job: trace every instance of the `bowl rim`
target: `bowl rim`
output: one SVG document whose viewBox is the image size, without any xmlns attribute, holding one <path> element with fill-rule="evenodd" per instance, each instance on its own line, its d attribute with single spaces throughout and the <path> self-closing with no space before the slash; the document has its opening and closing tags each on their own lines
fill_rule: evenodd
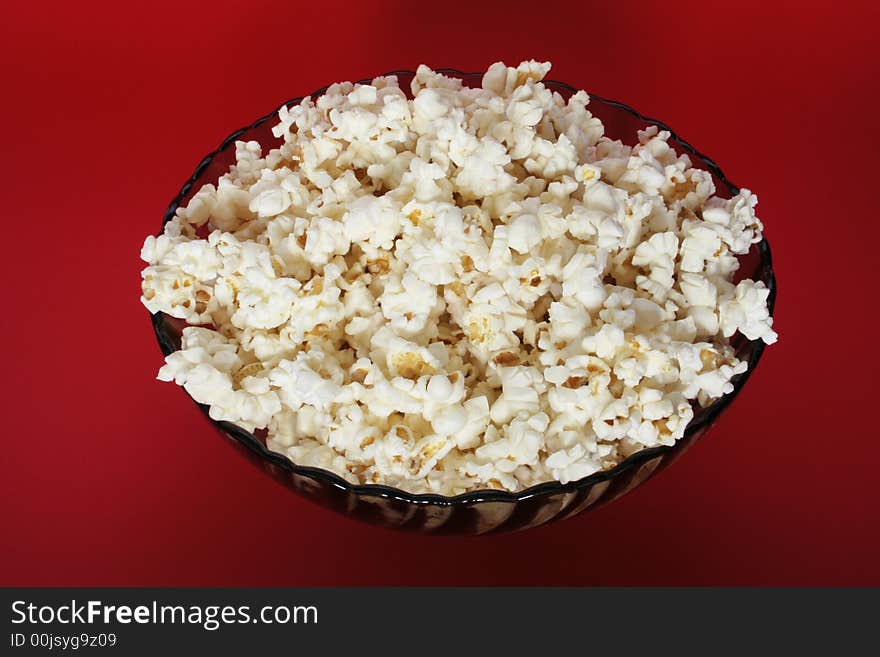
<svg viewBox="0 0 880 657">
<path fill-rule="evenodd" d="M 360 497 L 376 497 L 418 505 L 451 506 L 489 502 L 516 503 L 543 495 L 572 493 L 609 481 L 658 457 L 668 455 L 682 448 L 694 435 L 710 426 L 738 395 L 756 368 L 766 347 L 765 342 L 755 339 L 746 372 L 734 377 L 734 389 L 708 406 L 702 415 L 689 423 L 683 436 L 673 444 L 646 448 L 633 453 L 615 466 L 563 484 L 557 480 L 545 482 L 514 492 L 494 489 L 481 489 L 450 496 L 433 493 L 412 493 L 396 487 L 378 484 L 353 484 L 334 472 L 321 468 L 296 464 L 285 455 L 271 450 L 252 433 L 231 422 L 215 420 L 209 416 L 209 406 L 194 401 L 212 424 L 264 460 L 292 474 L 296 474 Z M 276 117 L 279 110 L 299 103 L 306 98 L 322 95 L 332 85 L 326 85 L 305 96 L 293 98 L 279 105 L 276 109 L 228 135 L 219 146 L 204 157 L 166 209 L 160 232 L 173 217 L 181 203 L 217 155 L 224 151 L 245 133 Z M 629 113 L 642 121 L 667 131 L 683 151 L 700 159 L 713 174 L 735 195 L 741 189 L 731 182 L 714 160 L 700 152 L 665 123 L 645 115 L 626 104 L 587 92 L 591 100 L 614 107 Z M 771 317 L 774 311 L 777 289 L 769 243 L 765 237 L 756 245 L 764 281 L 769 291 L 767 306 Z M 151 315 L 152 325 L 164 357 L 177 350 L 162 329 L 165 314 L 158 312 Z M 463 79 L 482 78 L 481 72 L 463 72 L 453 68 L 436 68 L 435 72 Z M 399 76 L 416 76 L 416 71 L 401 69 L 356 81 L 361 84 L 369 84 L 376 77 Z M 566 83 L 554 80 L 543 80 L 545 85 L 577 93 L 578 89 Z"/>
</svg>

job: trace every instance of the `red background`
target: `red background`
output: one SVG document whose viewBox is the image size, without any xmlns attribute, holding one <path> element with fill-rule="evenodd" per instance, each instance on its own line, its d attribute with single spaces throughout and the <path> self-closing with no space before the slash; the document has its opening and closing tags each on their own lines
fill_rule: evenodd
<svg viewBox="0 0 880 657">
<path fill-rule="evenodd" d="M 876 428 L 875 245 L 877 238 L 878 60 L 876 3 L 777 2 L 663 2 L 577 2 L 564 9 L 540 2 L 355 3 L 343 10 L 335 4 L 226 0 L 196 6 L 177 1 L 71 3 L 6 1 L 0 35 L 5 97 L 0 105 L 4 133 L 0 172 L 5 196 L 2 268 L 3 446 L 0 452 L 0 584 L 124 585 L 647 584 L 880 585 L 880 499 L 876 474 L 880 451 Z M 775 318 L 781 337 L 721 423 L 673 468 L 616 503 L 569 521 L 517 534 L 472 538 L 436 538 L 380 530 L 333 514 L 295 496 L 242 459 L 208 424 L 181 389 L 152 380 L 162 360 L 139 294 L 139 250 L 144 236 L 156 230 L 167 203 L 201 157 L 232 131 L 286 99 L 340 79 L 355 79 L 421 63 L 477 70 L 500 58 L 514 64 L 524 58 L 551 59 L 553 77 L 624 102 L 665 121 L 719 162 L 733 181 L 757 191 L 781 286 Z"/>
</svg>

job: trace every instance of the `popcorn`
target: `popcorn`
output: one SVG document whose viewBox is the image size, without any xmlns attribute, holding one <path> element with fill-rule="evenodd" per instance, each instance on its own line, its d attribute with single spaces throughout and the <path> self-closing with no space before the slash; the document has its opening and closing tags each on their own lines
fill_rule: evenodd
<svg viewBox="0 0 880 657">
<path fill-rule="evenodd" d="M 680 252 L 681 260 L 680 267 L 681 271 L 699 273 L 703 272 L 707 262 L 711 261 L 719 251 L 721 247 L 721 239 L 716 231 L 710 227 L 703 224 L 699 224 L 684 233 L 685 237 L 681 243 Z"/>
<path fill-rule="evenodd" d="M 340 387 L 337 381 L 323 376 L 320 371 L 321 362 L 310 353 L 300 352 L 293 361 L 283 359 L 268 373 L 268 381 L 278 392 L 280 400 L 289 410 L 296 411 L 303 405 L 309 405 L 320 411 L 326 411 L 336 400 L 340 392 Z"/>
<path fill-rule="evenodd" d="M 666 296 L 662 293 L 672 287 L 674 280 L 674 259 L 678 251 L 678 238 L 673 232 L 654 233 L 648 240 L 638 245 L 631 260 L 633 265 L 648 268 L 650 276 L 637 276 L 636 282 L 639 287 L 645 289 L 661 300 Z M 662 292 L 659 294 L 655 293 L 658 288 Z M 656 287 L 650 286 L 652 282 Z"/>
<path fill-rule="evenodd" d="M 407 271 L 400 277 L 395 276 L 386 283 L 382 295 L 377 299 L 381 308 L 383 316 L 390 321 L 391 327 L 402 337 L 411 338 L 427 331 L 429 322 L 436 314 L 436 308 L 438 301 L 437 286 L 424 282 L 413 271 Z"/>
<path fill-rule="evenodd" d="M 508 243 L 511 249 L 521 254 L 529 253 L 536 246 L 542 241 L 541 227 L 536 216 L 528 214 L 522 214 L 513 219 L 509 225 L 508 239 Z"/>
<path fill-rule="evenodd" d="M 475 450 L 475 456 L 479 459 L 492 463 L 494 467 L 503 472 L 513 472 L 517 466 L 538 464 L 539 452 L 543 443 L 543 436 L 549 424 L 549 417 L 544 413 L 538 413 L 533 415 L 520 414 L 505 426 L 503 436 L 497 440 L 486 443 Z"/>
<path fill-rule="evenodd" d="M 762 282 L 755 282 L 747 279 L 740 282 L 736 287 L 732 298 L 723 299 L 719 305 L 720 324 L 722 333 L 726 338 L 732 335 L 738 330 L 750 340 L 762 339 L 767 345 L 776 342 L 778 336 L 772 329 L 772 320 L 767 309 L 767 300 L 770 292 Z"/>
<path fill-rule="evenodd" d="M 306 242 L 304 248 L 306 258 L 313 267 L 321 267 L 327 264 L 335 254 L 343 255 L 349 251 L 351 240 L 346 236 L 344 223 L 329 217 L 323 216 L 317 216 L 312 221 L 306 233 Z"/>
<path fill-rule="evenodd" d="M 586 309 L 595 311 L 602 305 L 605 295 L 602 279 L 606 263 L 606 252 L 602 250 L 588 250 L 584 247 L 580 247 L 579 251 L 575 253 L 565 266 L 562 272 L 562 298 L 572 297 L 582 304 Z"/>
<path fill-rule="evenodd" d="M 234 291 L 236 309 L 231 317 L 231 323 L 238 328 L 269 329 L 278 327 L 289 319 L 300 283 L 294 279 L 278 278 L 268 275 L 254 266 L 241 272 L 242 276 L 230 284 L 226 278 L 223 283 L 231 286 Z"/>
<path fill-rule="evenodd" d="M 526 310 L 511 300 L 499 283 L 492 283 L 473 294 L 468 309 L 463 313 L 459 324 L 469 342 L 468 346 L 474 353 L 487 360 L 490 355 L 505 349 L 514 349 L 519 345 L 519 339 L 514 333 L 524 327 Z"/>
<path fill-rule="evenodd" d="M 181 349 L 169 355 L 158 375 L 159 380 L 172 381 L 183 387 L 197 402 L 210 405 L 210 415 L 213 419 L 234 422 L 250 430 L 267 425 L 273 416 L 281 411 L 281 405 L 276 392 L 261 384 L 252 376 L 243 376 L 241 372 L 249 366 L 244 366 L 235 344 L 220 334 L 204 328 L 186 327 L 183 332 Z M 259 374 L 259 368 L 251 368 L 250 373 Z"/>
<path fill-rule="evenodd" d="M 501 194 L 512 188 L 516 182 L 515 178 L 505 171 L 504 167 L 510 163 L 510 156 L 504 146 L 487 138 L 478 142 L 475 137 L 471 137 L 471 143 L 461 149 L 462 153 L 457 160 L 452 157 L 452 162 L 460 168 L 453 180 L 463 196 L 470 198 L 482 198 Z M 450 154 L 453 154 L 453 144 L 450 144 Z"/>
<path fill-rule="evenodd" d="M 679 286 L 683 294 L 688 305 L 693 306 L 700 306 L 712 309 L 716 308 L 717 298 L 717 289 L 710 279 L 696 274 L 683 272 L 679 278 Z"/>
<path fill-rule="evenodd" d="M 558 450 L 546 458 L 546 465 L 554 479 L 564 483 L 577 480 L 603 469 L 597 458 L 591 455 L 583 445 L 578 444 L 567 450 Z"/>
<path fill-rule="evenodd" d="M 777 341 L 767 306 L 769 291 L 760 281 L 731 282 L 741 256 L 763 237 L 754 194 L 745 188 L 730 200 L 716 196 L 712 177 L 670 146 L 670 133 L 652 126 L 638 132 L 634 146 L 607 138 L 583 91 L 565 100 L 541 83 L 551 65 L 528 60 L 517 67 L 492 64 L 477 89 L 420 66 L 408 94 L 391 75 L 366 84 L 336 83 L 320 96 L 280 110 L 272 133 L 280 142 L 267 150 L 256 141 L 235 142 L 235 163 L 216 183 L 203 186 L 143 248 L 142 301 L 148 309 L 186 320 L 180 350 L 169 355 L 157 378 L 178 383 L 216 419 L 267 432 L 267 446 L 300 464 L 330 470 L 351 482 L 392 485 L 414 492 L 450 495 L 478 489 L 520 490 L 550 480 L 570 482 L 611 467 L 642 448 L 673 444 L 683 436 L 697 404 L 706 406 L 729 392 L 748 364 L 737 359 L 728 341 L 737 331 L 750 340 Z"/>
<path fill-rule="evenodd" d="M 196 290 L 194 277 L 188 275 L 173 267 L 161 266 L 151 266 L 142 271 L 142 291 L 141 302 L 152 312 L 165 312 L 173 317 L 184 319 L 191 323 L 198 324 L 205 320 L 203 314 L 198 312 L 196 308 L 197 303 L 195 297 Z"/>
<path fill-rule="evenodd" d="M 367 243 L 376 250 L 390 250 L 395 239 L 401 231 L 400 222 L 401 217 L 399 205 L 391 198 L 386 195 L 378 198 L 370 195 L 360 197 L 352 203 L 347 213 L 343 216 L 342 221 L 345 227 L 345 236 L 350 243 Z"/>
<path fill-rule="evenodd" d="M 452 405 L 446 407 L 434 416 L 431 422 L 433 428 L 439 435 L 446 436 L 453 436 L 463 429 L 467 423 L 468 419 L 467 413 L 461 405 Z"/>
</svg>

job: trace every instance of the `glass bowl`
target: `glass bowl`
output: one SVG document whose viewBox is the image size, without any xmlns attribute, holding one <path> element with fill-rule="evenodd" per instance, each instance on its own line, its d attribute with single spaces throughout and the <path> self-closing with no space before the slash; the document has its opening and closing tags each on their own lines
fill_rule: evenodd
<svg viewBox="0 0 880 657">
<path fill-rule="evenodd" d="M 294 491 L 323 506 L 370 523 L 393 528 L 445 534 L 476 534 L 523 529 L 574 516 L 618 498 L 666 468 L 692 446 L 728 407 L 754 371 L 764 350 L 764 342 L 748 340 L 738 333 L 731 342 L 739 359 L 748 361 L 748 371 L 733 378 L 734 390 L 704 409 L 696 405 L 695 414 L 683 437 L 673 445 L 647 448 L 628 457 L 617 466 L 565 484 L 550 481 L 518 492 L 482 490 L 449 497 L 432 494 L 415 494 L 383 485 L 354 485 L 328 470 L 296 465 L 285 456 L 268 450 L 261 432 L 252 433 L 228 422 L 210 420 L 241 452 Z M 604 122 L 606 136 L 633 144 L 638 130 L 654 124 L 671 133 L 670 144 L 680 153 L 687 153 L 695 166 L 711 171 L 719 196 L 729 197 L 739 192 L 713 161 L 699 152 L 662 122 L 646 117 L 625 104 L 592 95 L 589 110 Z M 163 225 L 206 183 L 215 183 L 235 161 L 235 140 L 257 140 L 265 150 L 281 143 L 271 133 L 277 109 L 249 125 L 234 132 L 202 160 L 166 210 Z M 770 290 L 768 305 L 772 314 L 776 290 L 768 241 L 764 239 L 742 258 L 737 280 L 746 277 L 763 281 Z M 164 356 L 180 348 L 180 336 L 185 323 L 158 312 L 151 319 Z M 468 86 L 479 86 L 482 74 L 440 69 L 442 73 L 461 79 Z M 545 84 L 566 99 L 578 91 L 565 83 L 545 80 Z M 401 87 L 407 90 L 414 75 L 413 71 L 394 71 L 385 75 L 398 75 Z M 283 103 L 289 107 L 301 102 L 301 97 Z M 314 98 L 325 92 L 325 87 L 310 94 Z M 208 406 L 197 404 L 207 417 Z"/>
</svg>

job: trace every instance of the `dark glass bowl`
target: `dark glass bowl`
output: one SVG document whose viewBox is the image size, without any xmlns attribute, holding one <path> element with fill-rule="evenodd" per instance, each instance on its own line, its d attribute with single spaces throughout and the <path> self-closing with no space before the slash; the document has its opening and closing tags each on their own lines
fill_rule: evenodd
<svg viewBox="0 0 880 657">
<path fill-rule="evenodd" d="M 630 456 L 615 467 L 569 483 L 548 482 L 514 493 L 495 490 L 475 491 L 451 497 L 429 494 L 414 494 L 389 486 L 352 484 L 330 471 L 296 465 L 283 455 L 270 451 L 261 437 L 228 422 L 211 420 L 243 453 L 296 492 L 331 509 L 377 525 L 424 532 L 452 534 L 472 534 L 523 529 L 572 516 L 618 498 L 668 466 L 696 442 L 731 403 L 756 368 L 765 344 L 736 335 L 733 342 L 737 357 L 748 362 L 748 371 L 733 378 L 734 390 L 706 408 L 697 407 L 683 438 L 673 445 L 647 448 Z M 713 161 L 696 150 L 663 123 L 646 117 L 624 104 L 591 95 L 590 111 L 604 122 L 606 136 L 632 144 L 638 130 L 654 124 L 671 133 L 670 143 L 679 153 L 688 152 L 695 166 L 712 172 L 718 195 L 729 197 L 739 192 Z M 205 157 L 168 207 L 164 221 L 171 219 L 179 206 L 185 205 L 202 185 L 215 182 L 235 162 L 235 140 L 257 140 L 264 146 L 264 152 L 280 143 L 270 132 L 277 109 L 228 136 L 217 149 Z M 776 291 L 769 246 L 765 238 L 742 258 L 738 277 L 764 281 L 770 291 L 768 303 L 772 314 Z M 151 317 L 161 350 L 166 355 L 180 348 L 180 336 L 185 323 L 158 312 Z M 445 74 L 459 78 L 468 86 L 479 86 L 482 74 L 440 69 Z M 546 85 L 567 99 L 578 90 L 562 82 L 546 81 Z M 395 71 L 387 75 L 397 75 L 402 88 L 407 88 L 415 73 L 409 71 Z M 302 100 L 297 97 L 283 104 L 291 107 Z M 325 87 L 310 94 L 314 98 L 325 92 Z M 199 404 L 206 417 L 209 408 Z"/>
</svg>

